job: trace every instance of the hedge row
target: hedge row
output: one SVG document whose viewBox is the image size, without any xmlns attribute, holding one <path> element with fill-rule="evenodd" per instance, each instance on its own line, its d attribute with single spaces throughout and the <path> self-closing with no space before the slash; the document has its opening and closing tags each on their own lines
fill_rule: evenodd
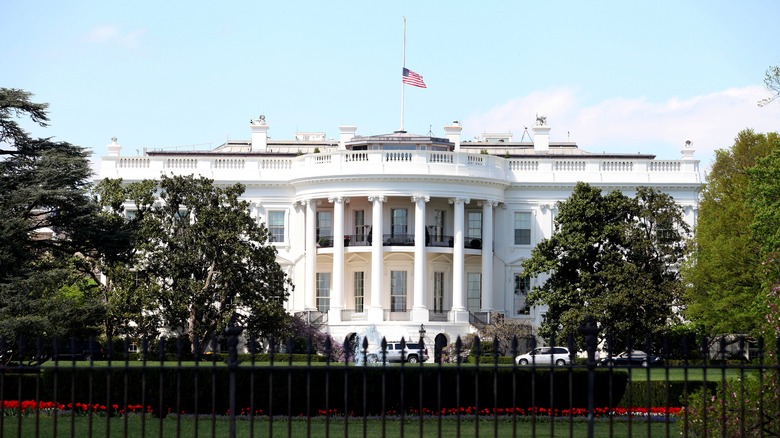
<svg viewBox="0 0 780 438">
<path fill-rule="evenodd" d="M 493 407 L 494 396 L 498 408 L 518 407 L 526 408 L 531 406 L 564 409 L 571 407 L 587 407 L 588 375 L 586 370 L 561 368 L 552 370 L 524 368 L 424 367 L 280 367 L 258 366 L 237 368 L 235 376 L 236 406 L 275 415 L 314 415 L 326 409 L 358 415 L 375 415 L 392 411 L 399 412 L 422 407 L 433 411 L 461 406 Z M 224 414 L 229 408 L 230 370 L 226 367 L 153 367 L 105 368 L 49 368 L 40 370 L 40 386 L 33 375 L 20 377 L 4 376 L 4 399 L 16 399 L 16 391 L 39 388 L 40 399 L 68 403 L 73 401 L 109 404 L 149 405 L 157 412 L 215 413 Z M 608 406 L 611 401 L 621 400 L 626 390 L 627 373 L 596 372 L 594 397 L 597 406 Z"/>
<path fill-rule="evenodd" d="M 617 406 L 626 407 L 631 407 L 635 406 L 644 407 L 653 407 L 670 406 L 676 407 L 685 406 L 686 402 L 685 398 L 696 392 L 704 385 L 704 381 L 632 381 L 625 389 L 624 393 Z M 718 382 L 708 381 L 707 386 L 714 392 L 718 386 Z"/>
</svg>

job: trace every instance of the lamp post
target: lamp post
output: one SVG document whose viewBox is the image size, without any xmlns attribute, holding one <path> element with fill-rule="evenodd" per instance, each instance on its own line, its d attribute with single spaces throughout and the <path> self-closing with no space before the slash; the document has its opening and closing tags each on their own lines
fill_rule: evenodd
<svg viewBox="0 0 780 438">
<path fill-rule="evenodd" d="M 423 323 L 422 325 L 421 323 L 419 331 L 421 341 L 424 340 L 425 334 L 426 334 L 426 330 Z"/>
</svg>

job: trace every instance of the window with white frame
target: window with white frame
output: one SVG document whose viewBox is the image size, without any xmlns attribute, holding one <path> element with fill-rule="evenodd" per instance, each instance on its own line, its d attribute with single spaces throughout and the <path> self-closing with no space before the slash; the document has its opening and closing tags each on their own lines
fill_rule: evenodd
<svg viewBox="0 0 780 438">
<path fill-rule="evenodd" d="M 433 233 L 431 237 L 434 242 L 441 243 L 445 241 L 445 210 L 434 210 L 434 224 L 432 228 Z"/>
<path fill-rule="evenodd" d="M 529 276 L 517 272 L 514 276 L 514 304 L 515 314 L 520 315 L 530 315 L 530 307 L 527 302 L 527 296 L 531 289 L 531 280 Z"/>
<path fill-rule="evenodd" d="M 467 273 L 467 309 L 471 312 L 478 312 L 481 308 L 481 273 Z"/>
<path fill-rule="evenodd" d="M 316 273 L 316 304 L 318 312 L 328 312 L 330 306 L 331 273 Z"/>
<path fill-rule="evenodd" d="M 408 213 L 407 209 L 391 209 L 391 237 L 405 237 L 408 232 Z"/>
<path fill-rule="evenodd" d="M 355 236 L 355 242 L 361 243 L 366 242 L 367 236 L 367 228 L 365 222 L 365 210 L 354 210 Z"/>
<path fill-rule="evenodd" d="M 270 237 L 272 242 L 285 242 L 285 211 L 281 210 L 272 210 L 268 212 L 268 217 L 267 224 Z"/>
<path fill-rule="evenodd" d="M 355 308 L 355 312 L 362 313 L 364 310 L 364 302 L 365 280 L 365 273 L 362 271 L 354 272 L 354 290 Z"/>
<path fill-rule="evenodd" d="M 519 245 L 531 245 L 531 212 L 514 212 L 514 244 Z"/>
<path fill-rule="evenodd" d="M 444 272 L 434 272 L 434 282 L 433 309 L 435 313 L 440 313 L 444 312 L 443 306 L 444 300 Z"/>
<path fill-rule="evenodd" d="M 318 211 L 316 214 L 316 234 L 317 242 L 322 246 L 332 246 L 333 235 L 332 220 L 332 212 L 328 211 Z"/>
<path fill-rule="evenodd" d="M 391 312 L 403 312 L 407 310 L 407 271 L 391 271 L 391 284 L 390 286 L 391 292 L 390 296 L 391 300 Z"/>
<path fill-rule="evenodd" d="M 467 238 L 472 239 L 482 239 L 482 211 L 469 211 L 467 214 Z"/>
</svg>

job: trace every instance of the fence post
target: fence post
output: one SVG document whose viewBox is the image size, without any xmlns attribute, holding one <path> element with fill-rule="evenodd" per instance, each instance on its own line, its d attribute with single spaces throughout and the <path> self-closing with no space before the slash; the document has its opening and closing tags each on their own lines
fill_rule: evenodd
<svg viewBox="0 0 780 438">
<path fill-rule="evenodd" d="M 598 340 L 599 329 L 596 324 L 595 320 L 592 316 L 588 316 L 579 328 L 580 333 L 584 335 L 586 349 L 588 357 L 587 361 L 588 375 L 588 438 L 594 438 L 594 423 L 595 417 L 594 413 L 595 369 L 596 363 L 595 356 Z"/>
<path fill-rule="evenodd" d="M 238 339 L 244 329 L 243 327 L 229 327 L 224 331 L 227 337 L 228 351 L 228 358 L 227 363 L 229 371 L 229 408 L 230 412 L 229 417 L 229 438 L 236 438 L 236 373 L 238 366 L 237 348 L 239 340 Z"/>
</svg>

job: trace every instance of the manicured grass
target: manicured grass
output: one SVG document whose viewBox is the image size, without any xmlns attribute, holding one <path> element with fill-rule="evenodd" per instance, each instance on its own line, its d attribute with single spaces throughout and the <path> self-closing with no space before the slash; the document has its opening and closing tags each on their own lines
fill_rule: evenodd
<svg viewBox="0 0 780 438">
<path fill-rule="evenodd" d="M 32 415 L 20 417 L 4 417 L 2 436 L 32 437 L 37 436 L 80 437 L 93 436 L 140 437 L 145 436 L 180 437 L 228 437 L 230 423 L 225 417 L 213 419 L 208 416 L 200 416 L 197 421 L 192 416 L 170 416 L 164 419 L 134 415 L 127 417 L 113 417 L 108 420 L 105 416 L 75 416 L 58 415 L 56 433 L 54 429 L 54 417 L 47 415 L 41 416 L 36 425 L 36 418 Z M 589 424 L 583 418 L 575 418 L 571 423 L 567 417 L 552 421 L 548 418 L 518 418 L 514 423 L 510 416 L 497 419 L 481 417 L 478 424 L 473 417 L 457 419 L 448 416 L 439 423 L 438 418 L 426 418 L 422 424 L 422 434 L 419 418 L 405 419 L 403 432 L 406 437 L 465 437 L 486 436 L 587 437 Z M 378 419 L 369 419 L 364 423 L 362 418 L 348 418 L 346 424 L 342 416 L 326 421 L 322 416 L 307 422 L 305 418 L 279 418 L 270 423 L 267 418 L 254 418 L 254 424 L 247 418 L 238 419 L 236 423 L 236 436 L 249 437 L 252 427 L 255 437 L 345 437 L 344 429 L 348 429 L 348 437 L 362 437 L 401 436 L 401 421 L 397 418 L 389 418 L 383 423 Z M 654 420 L 649 423 L 643 418 L 633 418 L 631 422 L 616 418 L 611 422 L 606 418 L 596 419 L 594 427 L 595 436 L 628 437 L 663 437 L 680 435 L 679 422 L 668 423 Z"/>
<path fill-rule="evenodd" d="M 655 367 L 651 368 L 630 368 L 632 381 L 638 379 L 645 382 L 648 378 L 648 370 L 650 371 L 649 376 L 649 381 L 703 381 L 705 377 L 704 370 L 700 367 L 690 367 L 686 370 L 680 367 L 669 368 L 668 370 L 662 367 Z M 721 369 L 711 367 L 706 369 L 706 380 L 712 382 L 719 382 L 724 375 Z M 735 368 L 727 368 L 725 371 L 725 376 L 727 380 L 741 377 L 742 370 Z M 758 374 L 758 371 L 753 369 L 744 369 L 744 375 Z M 766 371 L 765 375 L 770 375 Z"/>
</svg>

